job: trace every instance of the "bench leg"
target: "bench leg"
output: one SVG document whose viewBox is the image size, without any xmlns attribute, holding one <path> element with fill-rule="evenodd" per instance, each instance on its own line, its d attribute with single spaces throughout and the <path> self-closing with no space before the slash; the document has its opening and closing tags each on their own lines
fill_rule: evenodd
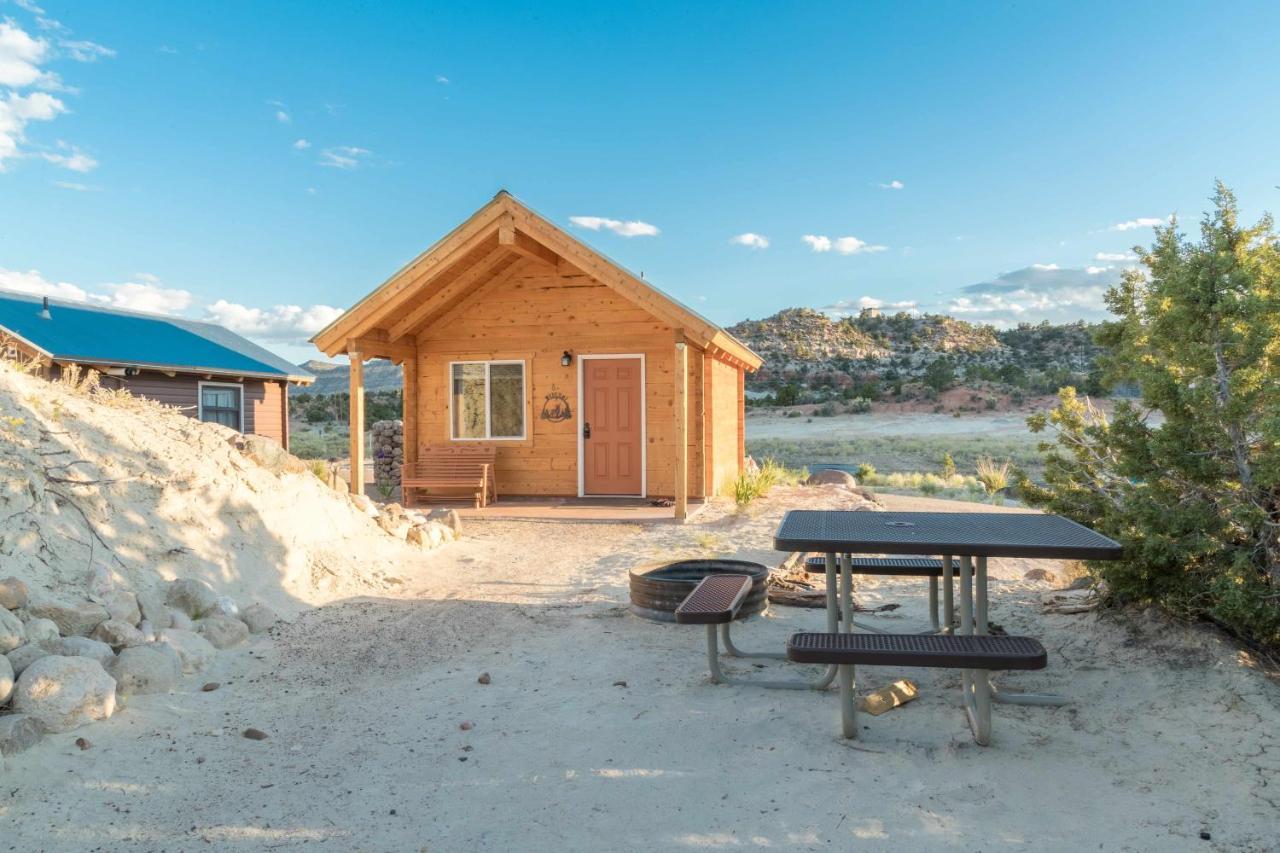
<svg viewBox="0 0 1280 853">
<path fill-rule="evenodd" d="M 824 676 L 815 681 L 742 679 L 729 676 L 722 669 L 719 658 L 718 637 L 723 635 L 726 645 L 726 650 L 738 657 L 751 658 L 775 658 L 773 654 L 743 654 L 733 647 L 729 638 L 728 623 L 721 625 L 722 631 L 717 633 L 715 624 L 706 625 L 708 665 L 711 683 L 753 686 L 771 689 L 826 690 L 835 678 L 837 668 L 833 665 L 828 667 Z M 786 659 L 784 655 L 775 655 L 779 659 Z"/>
<path fill-rule="evenodd" d="M 854 619 L 853 612 L 851 554 L 842 554 L 839 558 L 840 575 L 839 579 L 840 591 L 840 617 L 844 633 L 852 633 L 855 626 L 871 633 L 890 633 L 880 628 Z M 831 593 L 833 586 L 829 577 L 828 582 L 828 602 L 830 606 L 834 599 Z M 838 632 L 833 629 L 832 633 Z"/>
<path fill-rule="evenodd" d="M 939 616 L 939 590 L 938 579 L 932 576 L 929 580 L 929 595 L 928 595 L 931 632 L 935 634 L 941 632 L 941 626 Z"/>
<path fill-rule="evenodd" d="M 843 738 L 852 739 L 857 738 L 857 714 L 855 690 L 855 667 L 851 665 L 838 665 L 838 680 L 841 710 L 841 730 Z"/>
<path fill-rule="evenodd" d="M 955 618 L 952 559 L 950 555 L 943 555 L 943 597 L 944 633 L 949 634 L 954 632 Z"/>
<path fill-rule="evenodd" d="M 962 679 L 966 714 L 976 743 L 983 746 L 989 746 L 991 735 L 991 707 L 992 697 L 990 683 L 990 670 L 963 670 Z"/>
</svg>

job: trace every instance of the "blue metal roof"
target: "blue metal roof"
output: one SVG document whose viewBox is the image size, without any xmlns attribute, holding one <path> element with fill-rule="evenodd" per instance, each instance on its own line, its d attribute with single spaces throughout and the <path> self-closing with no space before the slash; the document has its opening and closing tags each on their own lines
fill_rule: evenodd
<svg viewBox="0 0 1280 853">
<path fill-rule="evenodd" d="M 41 317 L 41 297 L 0 291 L 0 328 L 47 352 L 52 359 L 89 363 L 268 377 L 301 381 L 314 380 L 313 374 L 277 356 L 262 347 L 218 325 L 181 318 L 147 314 L 76 303 L 50 300 L 50 319 Z"/>
</svg>

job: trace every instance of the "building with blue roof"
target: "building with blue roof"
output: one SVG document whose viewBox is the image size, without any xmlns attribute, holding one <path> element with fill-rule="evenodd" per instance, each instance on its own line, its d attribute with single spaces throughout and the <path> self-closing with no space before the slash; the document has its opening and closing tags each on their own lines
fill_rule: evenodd
<svg viewBox="0 0 1280 853">
<path fill-rule="evenodd" d="M 179 408 L 191 416 L 249 433 L 270 437 L 288 447 L 288 385 L 313 383 L 314 375 L 225 328 L 212 323 L 45 298 L 21 293 L 0 292 L 0 346 L 7 357 L 37 359 L 47 365 L 46 372 L 52 379 L 70 364 L 99 371 L 104 387 L 120 388 Z"/>
</svg>

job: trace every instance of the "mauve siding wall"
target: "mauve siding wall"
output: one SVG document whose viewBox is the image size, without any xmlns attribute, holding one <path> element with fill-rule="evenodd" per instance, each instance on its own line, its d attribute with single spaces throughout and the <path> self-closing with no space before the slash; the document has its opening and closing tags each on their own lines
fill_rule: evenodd
<svg viewBox="0 0 1280 853">
<path fill-rule="evenodd" d="M 243 386 L 243 418 L 244 432 L 270 438 L 287 447 L 288 439 L 284 383 L 252 379 L 237 382 L 221 379 L 208 381 Z M 179 407 L 191 417 L 198 417 L 199 389 L 200 378 L 180 375 L 171 377 L 162 374 L 145 371 L 136 377 L 103 377 L 104 384 L 127 389 L 136 396 L 152 399 L 167 405 Z"/>
</svg>

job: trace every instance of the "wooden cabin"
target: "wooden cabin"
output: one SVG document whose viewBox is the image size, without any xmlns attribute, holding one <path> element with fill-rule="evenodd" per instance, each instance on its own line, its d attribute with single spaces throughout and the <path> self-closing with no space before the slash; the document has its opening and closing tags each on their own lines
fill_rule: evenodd
<svg viewBox="0 0 1280 853">
<path fill-rule="evenodd" d="M 272 439 L 289 448 L 288 386 L 311 384 L 315 376 L 217 324 L 8 292 L 0 293 L 0 357 L 38 362 L 42 376 L 54 380 L 69 364 L 98 371 L 102 387 L 121 389 L 180 409 L 189 416 Z"/>
<path fill-rule="evenodd" d="M 560 229 L 504 191 L 311 339 L 328 357 L 344 353 L 351 359 L 351 453 L 353 470 L 360 470 L 364 459 L 362 364 L 368 358 L 387 358 L 404 366 L 404 458 L 411 463 L 426 445 L 479 444 L 494 447 L 501 495 L 671 498 L 678 518 L 685 517 L 688 501 L 723 492 L 744 467 L 744 374 L 759 367 L 762 359 L 728 333 Z M 363 490 L 360 478 L 352 478 L 352 490 Z"/>
</svg>

